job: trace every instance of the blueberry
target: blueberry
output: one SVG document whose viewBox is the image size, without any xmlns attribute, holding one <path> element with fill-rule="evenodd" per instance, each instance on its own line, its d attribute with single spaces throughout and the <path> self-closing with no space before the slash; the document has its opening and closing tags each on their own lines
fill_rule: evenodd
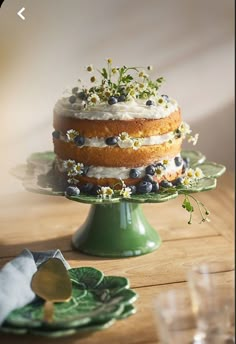
<svg viewBox="0 0 236 344">
<path fill-rule="evenodd" d="M 68 186 L 66 190 L 66 195 L 69 196 L 78 196 L 80 193 L 80 191 L 78 187 L 74 186 Z"/>
<path fill-rule="evenodd" d="M 118 141 L 117 137 L 113 136 L 115 137 L 110 137 L 106 138 L 105 143 L 108 145 L 113 146 L 111 145 L 116 145 Z"/>
<path fill-rule="evenodd" d="M 136 190 L 137 192 L 136 187 L 135 185 L 131 185 L 131 186 L 128 187 L 131 189 L 131 194 L 136 194 Z"/>
<path fill-rule="evenodd" d="M 118 103 L 117 102 L 117 98 L 112 96 L 108 99 L 108 104 L 111 105 Z"/>
<path fill-rule="evenodd" d="M 155 169 L 154 165 L 148 165 L 145 170 L 146 174 L 153 175 L 155 174 Z"/>
<path fill-rule="evenodd" d="M 53 138 L 55 139 L 59 139 L 60 137 L 60 132 L 55 130 L 52 134 Z"/>
<path fill-rule="evenodd" d="M 137 192 L 142 194 L 146 193 L 150 193 L 152 190 L 152 183 L 145 181 L 141 181 L 137 186 Z"/>
<path fill-rule="evenodd" d="M 146 174 L 143 179 L 145 181 L 152 183 L 153 182 L 153 178 L 152 175 L 148 174 Z"/>
<path fill-rule="evenodd" d="M 182 162 L 182 158 L 179 156 L 177 156 L 174 158 L 175 164 L 177 167 L 181 166 Z"/>
<path fill-rule="evenodd" d="M 160 96 L 164 99 L 164 100 L 168 102 L 169 100 L 169 99 L 168 95 L 167 95 L 164 94 Z"/>
<path fill-rule="evenodd" d="M 88 194 L 90 194 L 91 191 L 94 186 L 92 183 L 88 183 L 81 185 L 80 189 L 81 191 L 82 192 Z"/>
<path fill-rule="evenodd" d="M 76 102 L 76 97 L 77 96 L 73 95 L 69 97 L 69 101 L 72 105 L 73 104 Z"/>
<path fill-rule="evenodd" d="M 79 99 L 84 100 L 88 99 L 87 98 L 86 94 L 83 92 L 79 92 L 77 95 Z"/>
<path fill-rule="evenodd" d="M 181 185 L 183 181 L 183 178 L 181 177 L 179 177 L 173 181 L 172 182 L 173 185 L 176 186 Z"/>
<path fill-rule="evenodd" d="M 98 195 L 98 191 L 102 188 L 98 185 L 93 185 L 92 189 L 90 191 L 90 195 L 98 196 L 96 195 Z"/>
<path fill-rule="evenodd" d="M 127 97 L 123 94 L 119 96 L 117 100 L 119 101 L 117 102 L 125 102 L 126 98 Z"/>
<path fill-rule="evenodd" d="M 157 193 L 159 190 L 159 184 L 157 182 L 153 182 L 152 185 L 152 192 L 153 192 Z"/>
<path fill-rule="evenodd" d="M 85 142 L 85 138 L 83 136 L 79 135 L 74 138 L 74 142 L 76 145 L 77 146 L 83 146 Z"/>
<path fill-rule="evenodd" d="M 78 87 L 74 87 L 73 89 L 72 87 L 72 92 L 75 96 L 77 93 L 79 88 Z"/>
<path fill-rule="evenodd" d="M 140 170 L 136 169 L 137 168 L 132 168 L 129 173 L 129 177 L 132 178 L 138 178 L 142 175 L 141 174 Z"/>
<path fill-rule="evenodd" d="M 147 100 L 146 105 L 149 106 L 155 105 L 155 103 L 151 100 Z"/>
<path fill-rule="evenodd" d="M 188 157 L 184 157 L 186 158 L 183 158 L 184 163 L 188 169 L 190 166 L 190 158 Z"/>
<path fill-rule="evenodd" d="M 166 180 L 162 180 L 160 183 L 160 186 L 164 188 L 168 188 L 173 186 L 172 183 Z"/>
</svg>

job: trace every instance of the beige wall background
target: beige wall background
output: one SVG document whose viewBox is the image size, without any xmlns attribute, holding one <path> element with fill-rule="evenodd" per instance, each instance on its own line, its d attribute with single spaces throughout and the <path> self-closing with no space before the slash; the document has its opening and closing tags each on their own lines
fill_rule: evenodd
<svg viewBox="0 0 236 344">
<path fill-rule="evenodd" d="M 66 87 L 71 87 L 79 77 L 86 80 L 85 65 L 92 63 L 99 67 L 103 66 L 105 57 L 112 57 L 116 65 L 130 65 L 145 66 L 150 64 L 154 66 L 153 76 L 164 75 L 167 81 L 161 90 L 177 99 L 182 109 L 183 117 L 200 136 L 197 148 L 207 155 L 208 159 L 223 163 L 230 169 L 234 169 L 234 0 L 92 0 L 88 1 L 76 0 L 5 0 L 0 11 L 0 42 L 1 46 L 0 63 L 0 105 L 1 127 L 0 143 L 1 173 L 1 192 L 15 191 L 21 187 L 19 182 L 9 176 L 9 169 L 19 163 L 23 163 L 31 152 L 52 149 L 51 133 L 52 129 L 52 108 Z M 24 6 L 25 21 L 21 20 L 16 13 Z"/>
</svg>

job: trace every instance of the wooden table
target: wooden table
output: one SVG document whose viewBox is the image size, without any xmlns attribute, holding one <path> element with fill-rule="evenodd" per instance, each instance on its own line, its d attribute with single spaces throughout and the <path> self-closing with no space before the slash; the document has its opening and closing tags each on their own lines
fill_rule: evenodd
<svg viewBox="0 0 236 344">
<path fill-rule="evenodd" d="M 186 287 L 186 272 L 192 264 L 205 261 L 220 260 L 228 258 L 233 260 L 234 252 L 233 244 L 234 240 L 234 201 L 234 177 L 233 173 L 227 173 L 218 180 L 218 186 L 215 190 L 198 194 L 197 198 L 207 205 L 211 212 L 211 222 L 199 225 L 200 216 L 195 212 L 192 226 L 187 224 L 188 214 L 181 207 L 182 197 L 162 204 L 147 204 L 142 207 L 149 221 L 159 232 L 163 241 L 161 247 L 153 253 L 134 258 L 110 259 L 91 257 L 72 250 L 71 245 L 71 235 L 84 220 L 90 206 L 69 201 L 62 197 L 45 196 L 24 192 L 2 198 L 0 202 L 0 223 L 1 227 L 0 242 L 0 262 L 1 266 L 18 254 L 26 247 L 32 250 L 44 250 L 60 248 L 72 267 L 83 266 L 93 266 L 102 270 L 105 274 L 125 276 L 129 278 L 131 286 L 139 295 L 136 314 L 127 319 L 118 321 L 110 328 L 100 332 L 96 332 L 81 339 L 77 336 L 57 339 L 57 344 L 68 344 L 78 343 L 82 344 L 119 343 L 127 344 L 148 343 L 159 343 L 154 318 L 154 298 L 163 290 Z M 30 343 L 41 344 L 51 342 L 42 337 L 2 335 L 0 337 L 0 344 Z M 226 283 L 233 279 L 233 273 L 230 266 L 225 271 L 221 271 L 218 275 L 220 280 Z"/>
</svg>

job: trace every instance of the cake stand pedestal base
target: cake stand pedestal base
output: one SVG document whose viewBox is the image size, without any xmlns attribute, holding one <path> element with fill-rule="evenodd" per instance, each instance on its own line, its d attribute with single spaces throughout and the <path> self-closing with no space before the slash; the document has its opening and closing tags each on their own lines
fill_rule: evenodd
<svg viewBox="0 0 236 344">
<path fill-rule="evenodd" d="M 129 257 L 142 255 L 151 252 L 159 247 L 161 243 L 161 239 L 155 229 L 150 226 L 145 217 L 139 204 L 126 202 L 119 202 L 121 203 L 94 205 L 91 206 L 88 216 L 85 222 L 72 237 L 72 243 L 74 248 L 84 253 L 97 256 L 106 257 Z"/>
</svg>

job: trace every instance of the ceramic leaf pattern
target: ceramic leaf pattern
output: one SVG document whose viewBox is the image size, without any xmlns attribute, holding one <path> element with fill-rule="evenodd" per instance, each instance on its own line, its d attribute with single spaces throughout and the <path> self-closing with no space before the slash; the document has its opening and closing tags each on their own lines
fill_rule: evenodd
<svg viewBox="0 0 236 344">
<path fill-rule="evenodd" d="M 130 306 L 137 299 L 137 295 L 133 290 L 129 289 L 129 282 L 126 278 L 118 276 L 106 276 L 100 271 L 91 267 L 82 267 L 68 270 L 70 278 L 72 281 L 72 299 L 68 302 L 54 303 L 54 317 L 52 323 L 47 323 L 43 321 L 43 301 L 39 298 L 34 302 L 21 308 L 15 310 L 9 315 L 1 329 L 2 332 L 23 334 L 27 332 L 52 337 L 58 337 L 68 335 L 79 332 L 96 330 L 105 328 L 109 326 L 117 319 L 122 319 L 134 313 L 136 308 Z"/>
</svg>

